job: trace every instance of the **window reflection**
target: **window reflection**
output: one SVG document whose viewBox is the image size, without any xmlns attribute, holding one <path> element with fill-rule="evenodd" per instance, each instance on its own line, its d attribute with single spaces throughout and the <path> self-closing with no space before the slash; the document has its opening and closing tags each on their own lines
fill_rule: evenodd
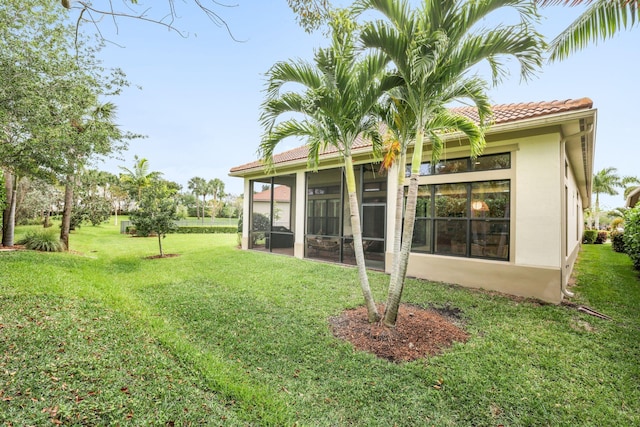
<svg viewBox="0 0 640 427">
<path fill-rule="evenodd" d="M 457 256 L 476 257 L 509 260 L 510 216 L 510 180 L 505 180 L 479 182 L 420 186 L 416 208 L 416 217 L 412 242 L 412 252 L 418 252 Z"/>
</svg>

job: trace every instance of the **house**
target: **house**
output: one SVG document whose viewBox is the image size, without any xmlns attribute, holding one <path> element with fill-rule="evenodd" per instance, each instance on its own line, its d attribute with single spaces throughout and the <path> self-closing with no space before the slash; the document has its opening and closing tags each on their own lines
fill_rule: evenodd
<svg viewBox="0 0 640 427">
<path fill-rule="evenodd" d="M 487 144 L 482 156 L 471 160 L 468 142 L 461 133 L 444 135 L 445 146 L 439 164 L 430 164 L 430 144 L 425 144 L 412 249 L 407 272 L 409 276 L 491 290 L 558 303 L 570 293 L 566 288 L 580 247 L 584 221 L 582 211 L 590 206 L 596 123 L 596 111 L 590 98 L 571 100 L 513 104 L 494 106 L 494 122 L 486 134 Z M 244 194 L 253 194 L 244 200 L 244 218 L 265 215 L 262 205 L 264 198 L 271 200 L 266 228 L 246 220 L 242 235 L 242 248 L 282 253 L 301 258 L 314 258 L 349 264 L 354 263 L 348 204 L 340 155 L 334 148 L 322 152 L 319 170 L 313 171 L 308 166 L 305 146 L 274 155 L 275 171 L 267 174 L 260 160 L 232 168 L 229 175 L 244 178 Z M 379 172 L 379 159 L 374 156 L 367 141 L 357 140 L 353 150 L 367 267 L 390 272 L 393 255 L 391 250 L 394 232 L 398 169 L 382 176 Z M 273 245 L 269 237 L 290 232 L 288 244 Z M 452 110 L 477 120 L 476 111 L 468 106 Z M 277 207 L 288 202 L 289 216 L 276 218 Z M 289 199 L 285 201 L 276 196 L 285 187 L 289 189 Z"/>
</svg>

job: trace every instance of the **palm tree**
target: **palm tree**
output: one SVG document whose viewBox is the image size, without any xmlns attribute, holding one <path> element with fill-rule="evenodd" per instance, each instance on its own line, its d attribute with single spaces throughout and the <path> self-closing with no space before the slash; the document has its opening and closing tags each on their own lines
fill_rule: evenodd
<svg viewBox="0 0 640 427">
<path fill-rule="evenodd" d="M 359 59 L 353 40 L 355 25 L 346 11 L 339 11 L 331 22 L 332 38 L 330 47 L 316 51 L 313 64 L 303 61 L 278 62 L 268 72 L 267 98 L 263 104 L 261 119 L 265 132 L 259 151 L 268 166 L 272 165 L 273 152 L 278 143 L 289 136 L 308 136 L 309 164 L 317 168 L 320 153 L 329 146 L 335 147 L 342 155 L 349 202 L 354 248 L 360 283 L 367 308 L 369 322 L 376 322 L 380 319 L 371 291 L 365 265 L 360 216 L 352 154 L 352 148 L 357 137 L 363 136 L 372 139 L 375 148 L 379 148 L 380 138 L 377 120 L 372 113 L 372 109 L 386 90 L 398 83 L 397 79 L 384 73 L 388 62 L 382 53 L 370 53 Z M 304 86 L 304 92 L 280 91 L 286 83 L 296 83 Z M 281 116 L 292 112 L 300 114 L 301 118 L 291 118 L 275 123 Z"/>
<path fill-rule="evenodd" d="M 571 5 L 588 4 L 587 9 L 566 29 L 550 43 L 551 61 L 566 59 L 572 53 L 583 49 L 588 45 L 611 37 L 620 30 L 630 28 L 640 22 L 640 15 L 639 4 L 637 0 L 542 0 L 542 6 L 560 4 Z"/>
<path fill-rule="evenodd" d="M 198 220 L 200 217 L 199 199 L 199 195 L 202 194 L 203 189 L 206 183 L 205 179 L 197 176 L 192 178 L 188 182 L 188 187 L 194 195 L 196 199 L 196 216 Z"/>
<path fill-rule="evenodd" d="M 613 167 L 607 167 L 594 174 L 592 184 L 592 191 L 595 195 L 595 202 L 593 214 L 595 218 L 595 229 L 598 231 L 600 223 L 600 211 L 599 194 L 618 195 L 618 188 L 623 188 L 627 185 L 640 182 L 636 177 L 620 177 L 617 173 L 617 168 Z"/>
<path fill-rule="evenodd" d="M 218 201 L 224 197 L 225 193 L 224 194 L 225 185 L 223 181 L 217 178 L 208 181 L 208 186 L 211 192 L 212 198 L 213 196 L 212 203 L 212 210 L 211 217 L 213 222 L 215 217 L 216 205 Z"/>
<path fill-rule="evenodd" d="M 134 157 L 134 165 L 133 169 L 129 169 L 120 165 L 120 169 L 124 171 L 122 175 L 122 181 L 129 184 L 136 191 L 138 203 L 141 199 L 142 195 L 142 189 L 150 186 L 153 180 L 160 178 L 163 174 L 160 172 L 150 172 L 147 158 L 139 158 L 136 154 Z"/>
<path fill-rule="evenodd" d="M 469 140 L 472 158 L 479 155 L 485 146 L 483 126 L 491 115 L 491 108 L 486 91 L 489 84 L 473 73 L 473 67 L 486 60 L 491 68 L 494 85 L 506 72 L 500 60 L 501 56 L 513 56 L 521 66 L 521 78 L 526 79 L 540 66 L 544 44 L 538 34 L 529 27 L 537 16 L 535 4 L 515 0 L 497 0 L 478 2 L 465 2 L 453 0 L 424 1 L 420 9 L 412 10 L 407 0 L 361 0 L 356 7 L 360 10 L 374 9 L 387 19 L 368 23 L 363 29 L 361 37 L 365 47 L 376 49 L 389 57 L 405 84 L 393 92 L 393 96 L 406 103 L 415 117 L 415 134 L 411 170 L 399 265 L 393 267 L 388 298 L 383 321 L 388 326 L 395 325 L 406 274 L 414 226 L 419 174 L 425 137 L 431 142 L 432 162 L 438 161 L 443 148 L 442 133 L 456 131 L 464 133 Z M 483 28 L 481 32 L 474 32 L 473 27 L 494 11 L 511 5 L 520 12 L 521 22 L 517 25 L 502 25 L 491 30 Z M 447 109 L 447 104 L 461 99 L 477 107 L 480 125 Z"/>
</svg>

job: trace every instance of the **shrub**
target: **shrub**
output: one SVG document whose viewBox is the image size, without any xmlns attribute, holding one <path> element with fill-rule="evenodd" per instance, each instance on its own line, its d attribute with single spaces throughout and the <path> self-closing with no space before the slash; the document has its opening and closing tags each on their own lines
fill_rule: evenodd
<svg viewBox="0 0 640 427">
<path fill-rule="evenodd" d="M 181 226 L 176 229 L 177 233 L 186 234 L 206 234 L 204 233 L 213 234 L 236 233 L 236 226 Z"/>
<path fill-rule="evenodd" d="M 598 234 L 597 230 L 593 230 L 589 229 L 590 230 L 585 230 L 583 234 L 583 243 L 588 244 L 594 244 L 597 238 Z"/>
<path fill-rule="evenodd" d="M 623 253 L 625 252 L 624 241 L 624 232 L 615 230 L 610 233 L 610 237 L 612 244 L 612 249 L 616 252 Z"/>
<path fill-rule="evenodd" d="M 39 231 L 31 231 L 26 234 L 26 236 L 17 243 L 23 245 L 28 249 L 47 252 L 60 252 L 65 250 L 65 247 L 58 234 L 55 230 L 41 230 Z"/>
<path fill-rule="evenodd" d="M 630 257 L 636 269 L 640 270 L 640 206 L 636 206 L 636 207 L 627 211 L 625 215 L 625 221 L 624 242 L 625 250 Z"/>
<path fill-rule="evenodd" d="M 594 243 L 597 244 L 602 244 L 606 242 L 608 238 L 608 232 L 606 231 L 599 231 L 597 234 L 597 236 Z"/>
</svg>

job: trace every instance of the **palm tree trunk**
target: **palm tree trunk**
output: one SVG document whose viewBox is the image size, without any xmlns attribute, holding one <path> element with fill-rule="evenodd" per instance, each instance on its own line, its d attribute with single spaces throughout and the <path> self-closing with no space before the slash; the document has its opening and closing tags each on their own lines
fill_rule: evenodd
<svg viewBox="0 0 640 427">
<path fill-rule="evenodd" d="M 350 211 L 350 218 L 353 236 L 354 250 L 360 283 L 368 313 L 368 319 L 370 323 L 378 322 L 380 318 L 370 287 L 366 270 L 360 218 L 356 189 L 355 176 L 352 159 L 350 156 L 345 156 L 345 172 Z"/>
<path fill-rule="evenodd" d="M 395 327 L 406 275 L 412 241 L 415 219 L 415 214 L 418 190 L 418 182 L 420 167 L 422 160 L 422 154 L 424 134 L 420 126 L 417 133 L 412 160 L 411 176 L 410 179 L 406 205 L 401 250 L 398 258 L 398 266 L 393 266 L 388 299 L 383 322 L 385 326 L 391 327 Z"/>
<path fill-rule="evenodd" d="M 599 198 L 599 193 L 596 193 L 595 206 L 594 218 L 595 224 L 595 230 L 599 230 L 600 217 Z"/>
<path fill-rule="evenodd" d="M 404 189 L 405 173 L 406 153 L 403 153 L 400 158 L 400 162 L 398 166 L 398 182 L 396 194 L 396 202 L 394 236 L 392 251 L 393 251 L 393 262 L 387 299 L 384 316 L 392 305 L 393 299 L 397 293 L 397 286 L 398 270 L 400 266 L 400 257 L 402 237 L 402 223 L 404 203 Z"/>
</svg>

